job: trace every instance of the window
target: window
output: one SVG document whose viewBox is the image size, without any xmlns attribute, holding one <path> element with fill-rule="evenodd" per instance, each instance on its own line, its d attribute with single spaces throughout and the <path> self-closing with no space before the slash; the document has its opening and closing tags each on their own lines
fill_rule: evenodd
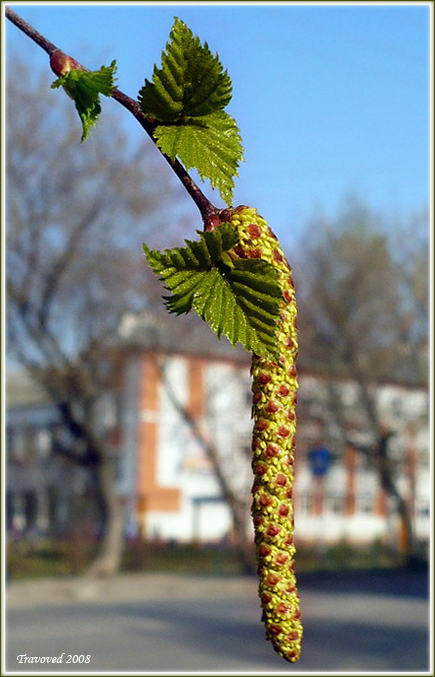
<svg viewBox="0 0 435 677">
<path fill-rule="evenodd" d="M 313 496 L 308 493 L 301 493 L 299 497 L 298 505 L 300 514 L 311 514 L 313 507 Z"/>
<path fill-rule="evenodd" d="M 403 404 L 403 398 L 397 396 L 391 399 L 391 409 L 392 415 L 396 418 L 400 418 L 402 417 L 404 413 Z"/>
<path fill-rule="evenodd" d="M 430 505 L 428 500 L 422 499 L 418 502 L 416 512 L 418 517 L 423 518 L 428 518 L 430 515 Z"/>
<path fill-rule="evenodd" d="M 38 455 L 40 459 L 46 459 L 50 455 L 51 451 L 51 435 L 49 430 L 45 429 L 40 429 L 36 435 L 36 443 L 37 447 Z"/>
<path fill-rule="evenodd" d="M 373 512 L 374 504 L 374 498 L 372 494 L 368 493 L 362 493 L 357 496 L 356 501 L 356 508 L 357 512 L 365 514 L 370 514 Z"/>
<path fill-rule="evenodd" d="M 326 510 L 335 514 L 342 514 L 344 511 L 344 496 L 341 494 L 335 494 L 331 495 L 327 495 L 325 501 L 325 506 Z"/>
</svg>

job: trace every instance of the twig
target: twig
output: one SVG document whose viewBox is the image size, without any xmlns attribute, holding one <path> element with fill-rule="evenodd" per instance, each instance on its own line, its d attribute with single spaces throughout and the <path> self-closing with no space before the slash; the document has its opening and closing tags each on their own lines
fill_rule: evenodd
<svg viewBox="0 0 435 677">
<path fill-rule="evenodd" d="M 39 46 L 52 58 L 54 54 L 56 59 L 50 59 L 52 69 L 58 76 L 62 74 L 56 68 L 56 63 L 63 62 L 67 59 L 74 63 L 74 68 L 87 69 L 74 59 L 65 54 L 54 44 L 48 40 L 12 10 L 8 6 L 5 10 L 6 17 Z M 217 217 L 220 210 L 214 206 L 197 185 L 180 162 L 172 159 L 160 151 L 187 191 L 197 206 L 201 214 L 204 224 L 207 225 L 212 217 Z M 130 111 L 155 144 L 153 132 L 155 126 L 145 115 L 136 101 L 117 88 L 113 90 L 112 97 L 125 108 Z"/>
</svg>

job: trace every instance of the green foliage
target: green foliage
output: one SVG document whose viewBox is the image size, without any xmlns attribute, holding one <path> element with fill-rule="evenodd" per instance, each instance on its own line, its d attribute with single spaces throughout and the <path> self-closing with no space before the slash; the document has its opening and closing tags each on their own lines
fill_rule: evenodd
<svg viewBox="0 0 435 677">
<path fill-rule="evenodd" d="M 97 71 L 85 71 L 77 69 L 73 69 L 53 82 L 51 86 L 53 88 L 63 87 L 67 94 L 74 100 L 76 108 L 82 123 L 82 131 L 81 143 L 88 137 L 91 129 L 96 123 L 101 112 L 101 108 L 99 94 L 110 96 L 115 86 L 114 82 L 115 78 L 116 62 L 114 60 L 109 67 L 103 66 Z"/>
<path fill-rule="evenodd" d="M 139 101 L 145 113 L 161 121 L 176 121 L 182 116 L 201 116 L 225 108 L 231 98 L 232 87 L 230 78 L 222 66 L 217 56 L 212 55 L 206 43 L 202 46 L 199 40 L 181 20 L 176 18 L 170 34 L 170 41 L 166 46 L 166 52 L 162 52 L 162 68 L 154 67 L 152 84 L 148 79 L 139 93 Z"/>
<path fill-rule="evenodd" d="M 187 170 L 194 167 L 198 172 L 202 180 L 208 178 L 213 188 L 217 187 L 222 197 L 227 204 L 231 204 L 234 184 L 233 178 L 237 173 L 239 152 L 241 148 L 241 140 L 238 129 L 233 118 L 223 111 L 219 111 L 208 115 L 186 120 L 185 124 L 178 126 L 167 126 L 159 125 L 154 133 L 158 147 L 173 160 L 178 156 L 182 161 Z"/>
<path fill-rule="evenodd" d="M 239 131 L 233 118 L 223 110 L 231 99 L 232 85 L 227 72 L 223 68 L 217 55 L 211 53 L 207 44 L 201 45 L 199 40 L 181 20 L 176 18 L 170 34 L 170 39 L 162 56 L 162 67 L 154 69 L 152 82 L 147 80 L 139 93 L 139 104 L 148 118 L 158 123 L 154 133 L 158 147 L 173 160 L 178 157 L 188 169 L 193 167 L 197 169 L 202 179 L 209 178 L 213 187 L 217 187 L 227 204 L 231 203 L 234 184 L 233 178 L 238 174 L 238 166 L 242 158 L 243 152 Z"/>
<path fill-rule="evenodd" d="M 189 312 L 193 308 L 218 336 L 225 335 L 232 344 L 241 343 L 246 350 L 261 356 L 275 357 L 275 333 L 277 324 L 279 303 L 282 295 L 277 271 L 273 265 L 265 261 L 256 259 L 243 259 L 227 252 L 238 243 L 238 237 L 231 224 L 222 224 L 217 230 L 209 232 L 198 232 L 201 238 L 197 241 L 186 240 L 186 246 L 162 252 L 149 249 L 144 243 L 144 249 L 149 265 L 172 294 L 164 299 L 168 310 L 178 315 Z"/>
</svg>

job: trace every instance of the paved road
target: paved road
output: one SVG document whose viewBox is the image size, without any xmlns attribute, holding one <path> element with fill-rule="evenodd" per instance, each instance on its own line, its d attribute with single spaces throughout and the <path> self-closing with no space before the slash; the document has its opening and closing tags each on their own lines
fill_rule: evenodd
<svg viewBox="0 0 435 677">
<path fill-rule="evenodd" d="M 117 577 L 114 581 L 94 584 L 71 580 L 60 584 L 52 581 L 15 583 L 10 586 L 7 634 L 8 671 L 23 670 L 29 675 L 39 667 L 17 663 L 16 656 L 25 653 L 29 656 L 58 656 L 65 652 L 62 664 L 55 669 L 79 674 L 83 671 L 124 671 L 245 672 L 362 671 L 428 671 L 428 607 L 426 597 L 426 581 L 423 573 L 376 572 L 371 574 L 355 572 L 351 574 L 306 575 L 299 577 L 305 629 L 304 655 L 297 665 L 290 665 L 282 661 L 264 640 L 257 601 L 255 578 L 216 578 L 146 574 Z M 86 665 L 65 664 L 67 654 L 91 655 L 90 663 Z M 50 671 L 50 666 L 44 665 L 43 672 Z"/>
</svg>

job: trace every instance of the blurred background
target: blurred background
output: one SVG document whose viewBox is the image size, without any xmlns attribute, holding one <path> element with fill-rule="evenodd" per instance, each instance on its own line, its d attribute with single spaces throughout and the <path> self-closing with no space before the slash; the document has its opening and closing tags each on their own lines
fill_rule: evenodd
<svg viewBox="0 0 435 677">
<path fill-rule="evenodd" d="M 146 268 L 140 244 L 163 248 L 178 245 L 202 225 L 195 207 L 134 119 L 110 100 L 104 100 L 102 118 L 88 141 L 80 145 L 81 126 L 70 99 L 51 89 L 46 55 L 9 23 L 6 27 L 6 191 L 7 357 L 6 475 L 7 577 L 9 596 L 9 669 L 30 669 L 17 661 L 17 654 L 52 655 L 66 651 L 93 655 L 91 665 L 64 665 L 71 670 L 298 670 L 275 657 L 263 639 L 257 600 L 250 509 L 251 405 L 249 355 L 216 338 L 197 317 L 171 318 L 161 306 L 161 287 Z M 16 11 L 53 42 L 92 69 L 118 58 L 120 88 L 134 96 L 159 59 L 175 13 L 218 53 L 233 79 L 234 97 L 230 110 L 239 124 L 246 150 L 234 202 L 256 206 L 278 235 L 294 268 L 299 308 L 300 357 L 295 499 L 297 561 L 306 627 L 306 647 L 300 669 L 427 670 L 427 571 L 431 513 L 428 370 L 428 6 L 256 7 L 192 6 L 71 6 L 17 6 Z M 168 646 L 175 641 L 179 652 L 168 656 Z M 204 191 L 220 206 L 219 198 L 205 186 Z"/>
</svg>

